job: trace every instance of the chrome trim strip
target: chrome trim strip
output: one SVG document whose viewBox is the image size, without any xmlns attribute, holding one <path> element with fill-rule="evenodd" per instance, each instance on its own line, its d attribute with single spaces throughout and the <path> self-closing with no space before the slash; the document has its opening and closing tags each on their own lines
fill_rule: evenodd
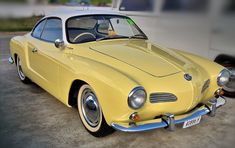
<svg viewBox="0 0 235 148">
<path fill-rule="evenodd" d="M 201 91 L 201 93 L 203 93 L 209 88 L 210 84 L 210 79 L 209 79 L 205 81 Z"/>
<path fill-rule="evenodd" d="M 14 64 L 14 61 L 12 57 L 9 57 L 8 60 L 9 65 L 10 64 Z"/>
<path fill-rule="evenodd" d="M 179 124 L 191 119 L 195 118 L 199 116 L 202 116 L 215 111 L 213 106 L 212 104 L 208 102 L 208 104 L 202 106 L 196 109 L 188 116 L 181 119 L 176 120 L 172 120 L 174 116 L 173 114 L 169 114 L 172 116 L 164 116 L 164 118 L 161 122 L 149 123 L 146 124 L 133 126 L 127 127 L 122 126 L 115 123 L 112 123 L 111 125 L 114 129 L 125 132 L 137 132 L 146 131 L 159 128 L 163 128 L 166 127 L 166 128 L 170 127 L 173 129 L 175 128 L 173 128 L 175 124 Z M 226 101 L 224 98 L 220 97 L 216 99 L 216 108 L 218 108 L 226 103 Z M 167 120 L 167 122 L 165 121 L 163 120 Z M 165 118 L 168 117 L 167 119 Z M 177 117 L 176 115 L 175 117 Z"/>
<path fill-rule="evenodd" d="M 200 110 L 198 110 L 189 116 L 179 120 L 175 120 L 175 124 L 179 124 L 191 119 L 196 118 L 196 117 L 205 115 L 209 113 L 211 111 L 209 109 L 205 107 L 206 108 L 204 108 Z"/>
<path fill-rule="evenodd" d="M 124 127 L 114 123 L 111 124 L 111 126 L 115 129 L 119 131 L 126 132 L 138 132 L 150 130 L 154 129 L 159 128 L 167 127 L 168 126 L 167 123 L 163 122 L 158 122 L 160 123 L 153 123 L 141 125 L 136 126 L 132 126 L 128 128 Z"/>
</svg>

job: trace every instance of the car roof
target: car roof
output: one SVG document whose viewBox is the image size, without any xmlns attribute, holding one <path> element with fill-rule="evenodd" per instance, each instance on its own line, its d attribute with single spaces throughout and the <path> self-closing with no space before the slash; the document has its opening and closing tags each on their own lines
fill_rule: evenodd
<svg viewBox="0 0 235 148">
<path fill-rule="evenodd" d="M 109 10 L 97 10 L 93 9 L 93 10 L 85 8 L 81 9 L 73 10 L 66 10 L 68 9 L 53 12 L 46 15 L 44 18 L 51 17 L 60 17 L 60 18 L 65 20 L 71 17 L 77 16 L 94 15 L 118 15 L 125 16 L 125 15 L 115 11 Z"/>
</svg>

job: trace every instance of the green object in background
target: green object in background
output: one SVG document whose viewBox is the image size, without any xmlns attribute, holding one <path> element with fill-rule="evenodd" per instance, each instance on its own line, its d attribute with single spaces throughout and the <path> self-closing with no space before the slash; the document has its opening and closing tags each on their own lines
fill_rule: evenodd
<svg viewBox="0 0 235 148">
<path fill-rule="evenodd" d="M 26 3 L 28 1 L 26 0 L 0 0 L 0 2 L 13 3 Z"/>
<path fill-rule="evenodd" d="M 127 20 L 128 24 L 133 25 L 134 25 L 133 19 L 132 21 L 129 17 Z"/>
<path fill-rule="evenodd" d="M 112 3 L 112 0 L 91 0 L 91 3 L 94 5 L 105 4 Z"/>
<path fill-rule="evenodd" d="M 33 17 L 21 18 L 0 18 L 0 31 L 3 32 L 7 32 L 24 31 L 31 31 L 33 27 L 36 23 L 39 20 L 44 16 L 31 16 Z"/>
</svg>

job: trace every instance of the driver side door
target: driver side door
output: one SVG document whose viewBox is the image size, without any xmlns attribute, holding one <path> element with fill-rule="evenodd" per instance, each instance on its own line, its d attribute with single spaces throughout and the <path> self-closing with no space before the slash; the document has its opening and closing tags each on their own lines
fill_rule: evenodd
<svg viewBox="0 0 235 148">
<path fill-rule="evenodd" d="M 60 65 L 58 61 L 59 57 L 61 57 L 62 53 L 63 52 L 59 49 L 55 47 L 54 43 L 56 39 L 62 39 L 62 23 L 61 19 L 57 18 L 47 18 L 41 22 L 37 25 L 33 31 L 31 36 L 29 37 L 28 48 L 28 52 L 29 66 L 31 70 L 32 74 L 32 79 L 38 84 L 49 92 L 56 97 L 59 97 L 59 84 L 58 86 L 59 80 L 59 65 Z M 39 28 L 39 34 L 41 34 L 36 36 L 35 32 L 36 31 L 38 26 L 40 27 L 40 23 L 42 23 L 41 28 L 43 28 L 41 32 Z"/>
</svg>

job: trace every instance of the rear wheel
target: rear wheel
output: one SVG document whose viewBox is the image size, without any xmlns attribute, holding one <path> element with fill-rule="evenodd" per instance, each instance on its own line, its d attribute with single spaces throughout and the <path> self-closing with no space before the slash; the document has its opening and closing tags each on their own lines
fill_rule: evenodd
<svg viewBox="0 0 235 148">
<path fill-rule="evenodd" d="M 17 72 L 18 76 L 23 83 L 29 83 L 30 81 L 30 79 L 26 77 L 22 69 L 22 64 L 19 56 L 16 56 L 16 62 Z"/>
<path fill-rule="evenodd" d="M 80 88 L 77 99 L 78 105 L 78 110 L 80 118 L 84 126 L 90 134 L 91 133 L 93 136 L 98 137 L 103 137 L 110 134 L 114 132 L 114 129 L 112 128 L 107 124 L 103 115 L 101 107 L 98 101 L 98 99 L 94 91 L 89 85 L 85 84 Z"/>
</svg>

